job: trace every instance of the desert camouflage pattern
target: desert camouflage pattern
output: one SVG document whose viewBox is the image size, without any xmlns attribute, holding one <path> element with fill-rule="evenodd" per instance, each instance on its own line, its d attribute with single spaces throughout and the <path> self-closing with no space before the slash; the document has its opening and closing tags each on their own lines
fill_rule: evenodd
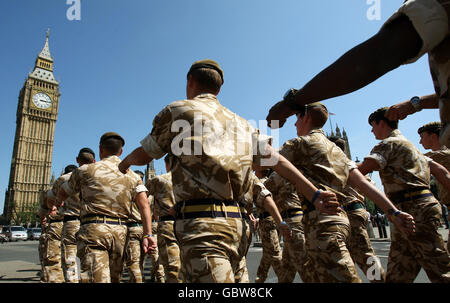
<svg viewBox="0 0 450 303">
<path fill-rule="evenodd" d="M 276 224 L 271 216 L 265 218 L 260 218 L 259 223 L 259 229 L 260 233 L 263 252 L 257 271 L 256 283 L 263 283 L 267 278 L 270 267 L 272 266 L 275 273 L 279 280 L 282 272 L 281 268 L 282 254 L 282 250 L 280 245 L 279 236 Z"/>
<path fill-rule="evenodd" d="M 292 283 L 297 271 L 304 282 L 308 282 L 309 269 L 305 265 L 308 259 L 305 247 L 305 239 L 302 219 L 303 215 L 287 217 L 285 213 L 289 210 L 301 209 L 304 197 L 298 195 L 295 186 L 279 175 L 274 171 L 264 183 L 266 187 L 272 194 L 275 202 L 280 212 L 284 215 L 283 219 L 288 224 L 292 231 L 292 235 L 291 239 L 284 239 L 283 253 L 282 257 L 287 259 L 282 261 L 282 273 L 279 277 L 279 282 L 284 283 Z"/>
<path fill-rule="evenodd" d="M 45 245 L 43 258 L 44 264 L 44 271 L 43 273 L 45 277 L 44 280 L 49 283 L 61 283 L 65 282 L 62 268 L 61 259 L 61 244 L 62 234 L 63 222 L 56 222 L 52 223 L 49 223 L 46 229 Z"/>
<path fill-rule="evenodd" d="M 191 283 L 234 283 L 237 275 L 242 280 L 242 274 L 235 275 L 243 270 L 245 261 L 242 256 L 248 248 L 248 239 L 250 235 L 250 230 L 245 219 L 235 218 L 197 218 L 191 219 L 177 220 L 175 224 L 176 233 L 180 248 L 181 264 L 184 277 L 184 282 Z"/>
<path fill-rule="evenodd" d="M 428 162 L 429 158 L 425 157 L 413 144 L 404 137 L 397 128 L 385 139 L 379 142 L 372 150 L 370 155 L 365 158 L 373 159 L 379 164 L 379 172 L 380 178 L 383 184 L 386 195 L 405 190 L 413 190 L 422 187 L 429 187 L 430 181 L 430 171 Z"/>
<path fill-rule="evenodd" d="M 127 219 L 131 213 L 131 201 L 134 201 L 138 193 L 147 191 L 140 177 L 130 169 L 125 175 L 119 171 L 118 164 L 122 161 L 116 156 L 110 156 L 92 164 L 84 165 L 72 172 L 70 179 L 62 185 L 65 191 L 71 196 L 81 192 L 83 198 L 83 202 L 80 213 L 81 217 L 88 215 L 97 214 L 120 218 Z"/>
<path fill-rule="evenodd" d="M 46 223 L 41 225 L 41 235 L 39 239 L 39 245 L 38 250 L 41 268 L 40 273 L 40 282 L 44 283 L 47 282 L 47 277 L 45 274 L 45 268 L 44 270 L 45 264 L 44 259 L 46 247 L 46 243 L 47 233 L 48 224 Z"/>
<path fill-rule="evenodd" d="M 67 216 L 79 216 L 80 214 L 81 203 L 79 197 L 78 192 L 76 195 L 70 196 L 65 200 L 63 205 L 59 209 L 62 215 Z M 57 196 L 63 184 L 69 180 L 72 172 L 63 175 L 56 179 L 49 194 L 52 198 L 56 199 Z"/>
<path fill-rule="evenodd" d="M 444 146 L 439 150 L 437 151 L 432 151 L 425 154 L 428 157 L 432 159 L 436 162 L 442 165 L 447 168 L 450 172 L 450 149 Z M 438 194 L 440 202 L 445 205 L 450 206 L 450 193 L 441 183 L 437 182 L 436 183 L 438 190 Z"/>
<path fill-rule="evenodd" d="M 160 261 L 158 247 L 155 247 L 157 248 L 148 255 L 150 259 L 152 266 L 150 274 L 150 280 L 159 283 L 164 283 L 165 281 L 164 272 L 164 268 Z M 158 231 L 158 222 L 154 221 L 156 222 L 152 222 L 152 234 L 155 241 L 158 242 L 157 229 Z"/>
<path fill-rule="evenodd" d="M 143 234 L 143 226 L 134 226 L 132 227 L 128 227 L 127 236 L 125 244 L 125 252 L 124 256 L 125 262 L 129 275 L 129 283 L 143 283 L 144 281 L 143 277 L 144 267 L 145 254 L 143 250 L 142 244 Z"/>
<path fill-rule="evenodd" d="M 145 185 L 148 190 L 149 195 L 153 196 L 154 200 L 154 206 L 155 212 L 159 213 L 159 216 L 165 216 L 170 215 L 169 211 L 175 204 L 175 198 L 173 192 L 172 180 L 172 176 L 170 172 L 168 173 L 156 176 L 148 180 Z"/>
<path fill-rule="evenodd" d="M 386 278 L 386 282 L 397 283 L 412 283 L 422 267 L 432 283 L 446 283 L 450 282 L 450 257 L 446 249 L 444 240 L 438 230 L 442 214 L 441 207 L 433 196 L 405 202 L 400 205 L 401 210 L 409 213 L 414 217 L 416 226 L 416 233 L 412 236 L 407 237 L 396 228 L 393 233 L 387 268 Z"/>
<path fill-rule="evenodd" d="M 82 224 L 78 235 L 77 248 L 77 255 L 81 261 L 80 270 L 81 283 L 120 283 L 123 266 L 123 255 L 127 233 L 127 229 L 126 225 L 116 225 L 100 223 Z"/>
<path fill-rule="evenodd" d="M 303 215 L 304 232 L 306 241 L 307 267 L 304 281 L 309 282 L 362 282 L 357 274 L 355 266 L 346 245 L 350 231 L 350 225 L 346 213 L 342 211 L 336 215 L 329 215 L 320 213 L 315 209 Z M 342 192 L 347 184 L 347 180 L 351 170 L 357 168 L 356 164 L 347 158 L 344 152 L 327 138 L 322 129 L 312 129 L 308 135 L 289 140 L 281 147 L 280 154 L 284 156 L 300 170 L 316 187 L 334 192 L 341 203 L 345 200 L 345 196 Z M 314 268 L 314 274 L 310 272 L 310 268 Z"/>
<path fill-rule="evenodd" d="M 348 249 L 352 258 L 366 276 L 371 283 L 381 283 L 385 282 L 386 276 L 385 271 L 371 244 L 367 230 L 368 216 L 367 212 L 365 208 L 348 211 L 347 214 L 350 224 L 351 229 L 348 241 Z"/>
<path fill-rule="evenodd" d="M 182 282 L 182 278 L 180 272 L 181 265 L 180 260 L 180 249 L 175 235 L 174 222 L 176 222 L 172 220 L 170 221 L 159 221 L 158 226 L 157 233 L 159 258 L 160 262 L 164 269 L 165 275 L 165 283 L 177 283 Z"/>
<path fill-rule="evenodd" d="M 306 242 L 306 248 L 311 265 L 310 266 L 315 269 L 314 281 L 306 281 L 309 282 L 334 283 L 334 282 L 357 283 L 361 282 L 354 263 L 346 245 L 350 234 L 350 225 L 346 213 L 342 212 L 334 216 L 321 213 L 317 210 L 313 210 L 305 215 L 303 219 Z M 346 220 L 348 224 L 343 224 Z"/>
<path fill-rule="evenodd" d="M 344 152 L 326 137 L 322 129 L 314 129 L 307 135 L 289 140 L 281 147 L 279 153 L 286 158 L 304 174 L 316 187 L 334 192 L 337 196 L 339 201 L 343 201 L 346 197 L 341 192 L 346 185 L 349 174 L 351 170 L 357 168 L 356 164 L 353 161 L 349 160 Z"/>
<path fill-rule="evenodd" d="M 77 244 L 76 235 L 80 228 L 80 220 L 72 220 L 63 223 L 62 236 L 61 248 L 62 260 L 62 265 L 65 279 L 67 283 L 78 283 L 79 281 L 78 277 L 79 277 L 78 267 L 76 262 L 77 254 Z"/>
<path fill-rule="evenodd" d="M 347 196 L 343 202 L 343 206 L 348 206 L 354 203 L 361 203 L 365 207 L 354 210 L 347 211 L 347 214 L 350 224 L 351 231 L 347 245 L 351 256 L 354 261 L 360 268 L 369 280 L 371 282 L 376 283 L 385 282 L 385 271 L 371 244 L 367 230 L 368 216 L 364 201 L 365 200 L 364 196 L 351 186 L 347 185 L 343 192 Z M 366 176 L 369 182 L 374 183 L 370 178 Z"/>
<path fill-rule="evenodd" d="M 269 142 L 269 137 L 262 135 L 245 120 L 221 105 L 215 96 L 211 94 L 201 94 L 190 100 L 177 101 L 170 104 L 166 107 L 154 118 L 152 132 L 141 141 L 142 148 L 153 158 L 158 159 L 168 153 L 174 155 L 171 168 L 174 195 L 177 202 L 192 199 L 214 198 L 221 200 L 240 201 L 250 186 L 249 178 L 252 171 L 252 162 L 259 163 L 264 157 L 262 153 Z M 181 130 L 183 125 L 190 128 L 191 132 L 183 134 Z M 181 148 L 188 149 L 181 153 Z M 255 150 L 256 155 L 252 155 Z"/>
</svg>

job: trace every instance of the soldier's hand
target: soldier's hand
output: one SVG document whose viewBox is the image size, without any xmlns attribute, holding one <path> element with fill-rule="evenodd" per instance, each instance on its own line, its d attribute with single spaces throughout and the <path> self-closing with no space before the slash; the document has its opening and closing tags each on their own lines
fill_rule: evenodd
<svg viewBox="0 0 450 303">
<path fill-rule="evenodd" d="M 406 234 L 411 235 L 415 233 L 415 222 L 413 217 L 409 214 L 405 212 L 401 212 L 396 216 L 394 217 L 393 222 L 396 226 L 397 227 Z"/>
<path fill-rule="evenodd" d="M 50 211 L 49 214 L 49 215 L 54 216 L 56 215 L 57 207 L 55 206 L 53 206 Z"/>
<path fill-rule="evenodd" d="M 123 162 L 125 161 L 121 161 L 118 166 L 119 171 L 120 171 L 124 174 L 126 174 L 128 169 L 127 165 L 125 165 L 127 164 Z"/>
<path fill-rule="evenodd" d="M 295 114 L 295 111 L 290 108 L 286 103 L 285 101 L 281 101 L 277 103 L 270 109 L 268 114 L 266 118 L 269 128 L 270 126 L 273 130 L 274 129 L 281 127 L 285 124 L 287 118 Z"/>
<path fill-rule="evenodd" d="M 292 231 L 288 224 L 284 221 L 280 223 L 278 227 L 279 229 L 279 230 L 283 236 L 284 239 L 289 240 L 291 240 L 290 239 L 292 235 Z"/>
<path fill-rule="evenodd" d="M 146 237 L 143 239 L 142 246 L 143 244 L 144 253 L 150 254 L 156 250 L 157 244 L 154 238 L 152 237 Z"/>
<path fill-rule="evenodd" d="M 396 121 L 405 119 L 408 115 L 415 113 L 415 110 L 410 101 L 405 101 L 394 105 L 389 108 L 385 115 L 386 118 L 392 121 Z"/>
</svg>

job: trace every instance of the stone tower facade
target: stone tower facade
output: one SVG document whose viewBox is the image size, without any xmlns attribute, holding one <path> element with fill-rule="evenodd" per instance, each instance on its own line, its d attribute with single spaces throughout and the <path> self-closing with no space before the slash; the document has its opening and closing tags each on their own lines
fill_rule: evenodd
<svg viewBox="0 0 450 303">
<path fill-rule="evenodd" d="M 34 69 L 28 76 L 19 94 L 16 118 L 16 129 L 8 188 L 6 193 L 4 214 L 10 224 L 20 224 L 29 222 L 37 208 L 40 195 L 49 188 L 51 175 L 52 154 L 54 142 L 55 124 L 57 120 L 60 94 L 59 85 L 53 74 L 53 68 L 54 62 L 50 52 L 49 43 L 49 32 L 48 30 L 43 48 L 36 58 Z"/>
</svg>

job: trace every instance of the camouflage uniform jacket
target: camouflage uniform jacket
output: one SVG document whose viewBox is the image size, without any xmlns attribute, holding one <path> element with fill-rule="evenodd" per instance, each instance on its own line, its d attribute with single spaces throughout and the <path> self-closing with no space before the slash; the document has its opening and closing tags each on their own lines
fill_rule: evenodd
<svg viewBox="0 0 450 303">
<path fill-rule="evenodd" d="M 103 215 L 126 219 L 131 213 L 131 206 L 138 193 L 147 191 L 141 179 L 137 174 L 130 170 L 125 175 L 119 171 L 118 166 L 121 161 L 117 156 L 111 156 L 101 160 L 101 161 L 83 166 L 73 172 L 69 180 L 63 184 L 64 190 L 70 195 L 74 195 L 81 192 L 83 199 L 83 203 L 81 209 L 81 217 L 93 214 Z"/>
<path fill-rule="evenodd" d="M 81 203 L 79 198 L 79 194 L 68 197 L 64 202 L 63 206 L 59 210 L 63 216 L 79 216 L 80 214 Z M 68 173 L 59 177 L 54 183 L 52 189 L 48 191 L 48 196 L 53 199 L 57 199 L 56 198 L 61 187 L 64 183 L 68 181 L 72 173 Z"/>
<path fill-rule="evenodd" d="M 266 187 L 272 194 L 275 202 L 280 212 L 292 209 L 301 208 L 304 197 L 298 195 L 295 186 L 287 180 L 282 177 L 275 172 L 272 172 L 269 177 L 264 183 Z"/>
<path fill-rule="evenodd" d="M 436 162 L 442 165 L 447 168 L 450 172 L 450 149 L 444 146 L 440 150 L 436 151 L 432 151 L 425 154 L 428 157 L 432 159 Z M 443 185 L 438 182 L 436 182 L 438 190 L 439 199 L 441 203 L 450 206 L 450 193 Z"/>
<path fill-rule="evenodd" d="M 259 131 L 252 127 L 249 122 L 222 106 L 213 94 L 201 94 L 190 100 L 177 101 L 168 105 L 154 118 L 152 132 L 140 142 L 143 148 L 152 158 L 158 159 L 168 153 L 174 156 L 171 171 L 175 201 L 212 198 L 222 200 L 240 201 L 251 186 L 250 178 L 253 162 L 260 164 L 263 157 L 260 153 L 266 148 L 270 138 L 259 134 Z"/>
<path fill-rule="evenodd" d="M 397 128 L 386 138 L 377 144 L 372 150 L 367 159 L 373 159 L 379 164 L 379 172 L 385 191 L 387 195 L 401 191 L 424 187 L 429 187 L 430 183 L 430 171 L 428 163 L 430 159 L 425 156 L 409 141 L 404 137 Z"/>
<path fill-rule="evenodd" d="M 342 192 L 346 185 L 351 170 L 357 168 L 356 164 L 347 157 L 344 152 L 326 137 L 322 129 L 312 129 L 308 135 L 303 136 L 289 140 L 281 148 L 280 153 L 302 172 L 316 187 L 334 192 L 341 203 L 345 200 L 345 196 Z"/>
<path fill-rule="evenodd" d="M 37 212 L 40 217 L 46 217 L 51 220 L 62 220 L 63 218 L 63 216 L 59 210 L 57 210 L 55 215 L 50 215 L 50 210 L 47 206 L 46 201 L 47 203 L 47 196 L 49 192 L 51 189 L 47 191 L 40 195 L 39 201 L 39 205 L 38 210 Z"/>
<path fill-rule="evenodd" d="M 156 176 L 146 181 L 146 186 L 148 190 L 148 194 L 153 196 L 154 200 L 154 205 L 155 211 L 161 216 L 166 216 L 170 215 L 169 211 L 175 204 L 175 199 L 173 193 L 172 181 L 171 172 L 165 174 Z"/>
<path fill-rule="evenodd" d="M 272 195 L 270 191 L 268 191 L 263 182 L 266 178 L 259 179 L 253 172 L 251 175 L 251 185 L 248 192 L 244 195 L 243 203 L 247 213 L 252 213 L 254 205 L 259 213 L 265 212 L 264 205 L 264 201 L 266 197 Z"/>
</svg>

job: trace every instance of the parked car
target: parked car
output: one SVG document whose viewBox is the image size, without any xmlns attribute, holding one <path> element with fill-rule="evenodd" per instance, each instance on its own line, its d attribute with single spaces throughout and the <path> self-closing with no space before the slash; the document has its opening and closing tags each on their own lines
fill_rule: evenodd
<svg viewBox="0 0 450 303">
<path fill-rule="evenodd" d="M 27 231 L 28 236 L 27 237 L 28 240 L 39 240 L 39 239 L 41 235 L 41 228 L 29 228 Z"/>
<path fill-rule="evenodd" d="M 5 235 L 6 235 L 9 241 L 14 241 L 23 240 L 23 241 L 27 240 L 27 234 L 25 228 L 21 226 L 9 226 L 11 227 L 6 227 Z"/>
</svg>

